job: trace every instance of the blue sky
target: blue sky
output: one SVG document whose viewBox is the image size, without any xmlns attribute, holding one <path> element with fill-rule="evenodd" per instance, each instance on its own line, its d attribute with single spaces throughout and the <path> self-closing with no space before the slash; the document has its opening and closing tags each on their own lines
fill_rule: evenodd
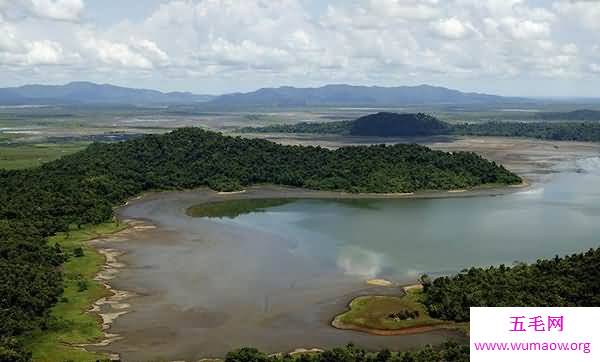
<svg viewBox="0 0 600 362">
<path fill-rule="evenodd" d="M 53 84 L 84 80 L 164 90 L 181 90 L 213 94 L 282 85 L 317 86 L 332 83 L 375 85 L 412 85 L 425 83 L 472 91 L 525 96 L 600 96 L 600 1 L 552 0 L 269 0 L 0 0 L 0 86 L 40 83 Z"/>
</svg>

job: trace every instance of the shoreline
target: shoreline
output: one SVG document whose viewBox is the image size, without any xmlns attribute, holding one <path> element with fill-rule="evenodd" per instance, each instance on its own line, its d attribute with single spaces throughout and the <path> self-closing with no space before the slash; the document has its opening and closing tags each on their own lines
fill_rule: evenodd
<svg viewBox="0 0 600 362">
<path fill-rule="evenodd" d="M 115 215 L 121 220 L 120 213 L 125 207 L 134 205 L 139 202 L 155 199 L 166 193 L 172 193 L 184 195 L 200 195 L 204 197 L 192 206 L 218 201 L 222 201 L 242 199 L 261 199 L 272 198 L 295 199 L 364 199 L 368 200 L 389 199 L 435 199 L 502 196 L 528 189 L 532 184 L 524 178 L 522 183 L 510 185 L 482 185 L 467 189 L 437 190 L 427 190 L 405 193 L 353 193 L 342 191 L 331 191 L 317 190 L 273 184 L 260 184 L 248 186 L 242 190 L 233 192 L 219 192 L 203 186 L 197 188 L 181 190 L 148 191 L 129 199 L 120 206 L 115 207 Z M 147 222 L 142 219 L 131 220 L 134 221 Z"/>
<path fill-rule="evenodd" d="M 428 325 L 407 327 L 396 329 L 382 329 L 366 327 L 340 321 L 344 315 L 352 310 L 352 305 L 357 299 L 367 297 L 379 297 L 379 294 L 367 294 L 369 295 L 358 296 L 350 300 L 346 305 L 346 309 L 335 316 L 330 323 L 332 327 L 342 330 L 348 330 L 366 333 L 371 335 L 382 336 L 388 336 L 409 335 L 429 332 L 442 329 L 446 329 L 450 327 L 452 323 L 443 323 Z M 385 281 L 389 283 L 384 286 L 389 287 L 395 287 L 399 289 L 397 297 L 405 297 L 410 290 L 418 289 L 422 289 L 422 284 L 418 283 L 413 283 L 398 285 L 391 281 Z"/>
<path fill-rule="evenodd" d="M 166 193 L 174 193 L 178 197 L 190 199 L 190 206 L 220 201 L 247 199 L 283 198 L 298 199 L 342 199 L 346 200 L 357 199 L 430 199 L 499 196 L 517 192 L 530 186 L 526 181 L 518 185 L 486 186 L 466 190 L 425 191 L 414 193 L 364 193 L 356 194 L 345 192 L 323 191 L 281 186 L 269 184 L 250 186 L 241 192 L 223 193 L 204 187 L 181 191 L 151 191 L 131 198 L 121 205 L 115 208 L 115 215 L 119 221 L 128 225 L 125 229 L 115 234 L 103 236 L 88 241 L 89 245 L 104 256 L 106 261 L 98 272 L 95 279 L 102 284 L 111 295 L 95 301 L 87 312 L 97 314 L 101 319 L 100 328 L 105 337 L 98 342 L 79 345 L 82 348 L 93 347 L 106 347 L 124 338 L 119 334 L 111 332 L 112 323 L 121 316 L 131 312 L 131 304 L 126 302 L 137 295 L 131 291 L 113 289 L 111 282 L 126 265 L 118 259 L 127 252 L 120 249 L 114 242 L 126 241 L 128 235 L 159 227 L 144 219 L 127 218 L 122 215 L 122 209 L 134 206 L 138 203 L 159 198 Z M 386 331 L 349 327 L 335 323 L 335 318 L 344 312 L 341 308 L 330 321 L 330 328 L 345 329 L 382 336 L 414 335 L 445 328 L 439 326 L 412 327 L 407 329 Z M 103 349 L 112 360 L 120 359 L 120 351 Z M 388 286 L 400 286 L 400 288 L 414 286 L 417 280 L 405 282 L 399 285 L 392 281 Z M 319 346 L 297 346 L 296 350 L 320 350 Z M 104 243 L 114 244 L 109 246 Z M 99 351 L 95 348 L 91 351 Z"/>
<path fill-rule="evenodd" d="M 105 261 L 99 268 L 93 280 L 101 284 L 108 294 L 93 302 L 89 309 L 84 313 L 89 313 L 97 315 L 99 319 L 99 327 L 103 336 L 101 340 L 88 343 L 78 344 L 76 347 L 82 348 L 89 352 L 96 352 L 88 350 L 88 347 L 105 347 L 123 338 L 118 334 L 110 332 L 110 328 L 117 318 L 123 315 L 131 312 L 131 304 L 126 302 L 137 295 L 131 291 L 115 289 L 110 283 L 111 280 L 117 277 L 121 269 L 126 268 L 126 264 L 119 261 L 119 258 L 125 254 L 124 251 L 102 245 L 107 242 L 113 242 L 126 241 L 129 234 L 149 229 L 153 229 L 157 226 L 152 225 L 145 221 L 119 218 L 119 222 L 126 224 L 125 228 L 117 232 L 99 236 L 85 242 L 97 252 L 103 256 Z M 121 361 L 119 352 L 104 352 L 111 361 Z"/>
</svg>

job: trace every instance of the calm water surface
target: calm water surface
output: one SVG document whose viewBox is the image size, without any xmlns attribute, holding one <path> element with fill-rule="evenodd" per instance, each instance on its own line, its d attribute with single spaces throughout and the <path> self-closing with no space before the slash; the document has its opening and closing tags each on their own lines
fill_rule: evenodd
<svg viewBox="0 0 600 362">
<path fill-rule="evenodd" d="M 600 158 L 590 158 L 567 164 L 547 181 L 520 192 L 502 196 L 437 199 L 355 200 L 292 200 L 288 202 L 260 203 L 261 210 L 228 217 L 192 217 L 186 214 L 188 207 L 220 197 L 208 191 L 165 193 L 135 202 L 120 211 L 122 217 L 146 219 L 159 226 L 156 230 L 143 232 L 116 246 L 128 252 L 122 259 L 129 265 L 112 283 L 116 288 L 136 291 L 140 296 L 131 301 L 133 311 L 116 320 L 111 330 L 125 337 L 106 348 L 121 353 L 124 360 L 145 360 L 158 358 L 195 360 L 209 356 L 221 356 L 233 347 L 254 346 L 270 352 L 287 351 L 300 347 L 333 347 L 352 341 L 369 348 L 405 349 L 445 341 L 450 332 L 435 332 L 410 336 L 381 337 L 333 329 L 328 322 L 354 296 L 367 293 L 396 293 L 393 288 L 368 288 L 365 279 L 379 277 L 401 282 L 414 280 L 422 273 L 437 275 L 452 273 L 473 265 L 507 264 L 580 251 L 600 245 Z"/>
<path fill-rule="evenodd" d="M 231 218 L 211 218 L 217 223 L 276 235 L 286 242 L 290 253 L 319 260 L 323 268 L 336 269 L 348 275 L 363 277 L 385 277 L 408 282 L 424 273 L 436 275 L 456 272 L 471 265 L 510 264 L 516 261 L 532 261 L 537 258 L 569 253 L 600 246 L 600 161 L 594 158 L 579 161 L 564 172 L 556 175 L 547 183 L 538 185 L 529 190 L 505 196 L 443 199 L 399 200 L 361 200 L 336 202 L 331 200 L 295 200 L 287 204 Z"/>
</svg>

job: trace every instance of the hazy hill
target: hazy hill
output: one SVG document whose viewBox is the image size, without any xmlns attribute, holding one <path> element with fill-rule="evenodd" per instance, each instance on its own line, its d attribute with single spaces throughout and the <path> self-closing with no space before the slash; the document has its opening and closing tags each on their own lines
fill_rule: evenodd
<svg viewBox="0 0 600 362">
<path fill-rule="evenodd" d="M 26 85 L 18 87 L 0 88 L 0 105 L 61 104 L 112 104 L 135 105 L 197 105 L 202 108 L 261 107 L 347 106 L 371 106 L 436 105 L 455 105 L 459 106 L 492 104 L 522 103 L 531 101 L 523 98 L 514 98 L 478 93 L 466 93 L 446 88 L 426 85 L 414 86 L 384 87 L 372 86 L 328 85 L 317 88 L 297 88 L 293 87 L 263 88 L 253 92 L 227 94 L 219 96 L 199 95 L 186 92 L 175 92 L 165 93 L 154 90 L 129 88 L 105 84 L 99 84 L 88 82 L 72 82 L 64 85 Z"/>
<path fill-rule="evenodd" d="M 268 107 L 286 107 L 351 105 L 356 106 L 392 106 L 422 104 L 454 104 L 461 105 L 522 102 L 526 99 L 504 97 L 478 93 L 465 93 L 455 90 L 427 85 L 390 87 L 338 85 L 328 85 L 317 88 L 297 88 L 293 87 L 265 88 L 250 93 L 236 93 L 219 96 L 209 103 L 213 105 L 257 106 Z"/>
<path fill-rule="evenodd" d="M 361 117 L 355 120 L 331 122 L 305 122 L 294 124 L 273 125 L 269 126 L 256 128 L 250 127 L 242 128 L 241 132 L 278 133 L 301 133 L 324 134 L 344 134 L 356 136 L 398 137 L 428 136 L 433 135 L 448 134 L 452 132 L 452 127 L 448 124 L 432 116 L 421 113 L 402 113 L 381 112 Z"/>
<path fill-rule="evenodd" d="M 439 120 L 432 116 L 423 113 L 411 114 L 404 114 L 382 112 L 361 117 L 352 122 L 352 126 L 350 130 L 350 135 L 363 136 L 372 136 L 389 137 L 398 136 L 402 137 L 421 136 L 435 135 L 448 132 L 450 128 L 448 124 Z"/>
<path fill-rule="evenodd" d="M 128 88 L 105 84 L 99 84 L 88 82 L 72 82 L 64 85 L 27 85 L 9 88 L 0 88 L 0 105 L 47 104 L 129 104 L 134 105 L 185 104 L 203 102 L 210 100 L 211 96 L 194 94 L 185 92 L 177 92 L 165 93 L 154 90 Z"/>
</svg>

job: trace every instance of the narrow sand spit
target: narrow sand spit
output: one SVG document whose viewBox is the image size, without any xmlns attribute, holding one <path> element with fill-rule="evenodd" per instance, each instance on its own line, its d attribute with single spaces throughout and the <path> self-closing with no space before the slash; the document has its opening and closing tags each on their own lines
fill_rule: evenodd
<svg viewBox="0 0 600 362">
<path fill-rule="evenodd" d="M 388 287 L 393 285 L 393 282 L 383 279 L 370 279 L 365 282 L 370 285 L 379 286 Z"/>
<path fill-rule="evenodd" d="M 218 192 L 219 195 L 230 195 L 241 194 L 246 192 L 246 190 L 242 190 L 238 191 L 222 192 Z"/>
<path fill-rule="evenodd" d="M 108 332 L 113 322 L 120 316 L 129 312 L 131 306 L 126 301 L 136 295 L 132 292 L 114 289 L 109 282 L 116 277 L 125 264 L 119 262 L 119 257 L 125 253 L 115 249 L 106 247 L 104 243 L 126 240 L 126 236 L 134 232 L 138 232 L 155 228 L 155 226 L 141 221 L 123 220 L 128 226 L 127 228 L 114 234 L 99 237 L 87 242 L 92 246 L 101 254 L 105 256 L 105 263 L 95 277 L 94 280 L 102 284 L 111 295 L 100 299 L 94 302 L 88 312 L 97 314 L 102 320 L 102 330 L 105 338 L 97 342 L 77 345 L 82 348 L 107 346 L 115 341 L 122 339 L 120 335 Z M 112 353 L 108 356 L 112 360 L 120 360 L 120 355 Z"/>
<path fill-rule="evenodd" d="M 403 287 L 404 291 L 407 291 L 415 289 L 423 289 L 423 285 L 419 283 L 418 284 L 414 284 L 405 286 Z"/>
</svg>

